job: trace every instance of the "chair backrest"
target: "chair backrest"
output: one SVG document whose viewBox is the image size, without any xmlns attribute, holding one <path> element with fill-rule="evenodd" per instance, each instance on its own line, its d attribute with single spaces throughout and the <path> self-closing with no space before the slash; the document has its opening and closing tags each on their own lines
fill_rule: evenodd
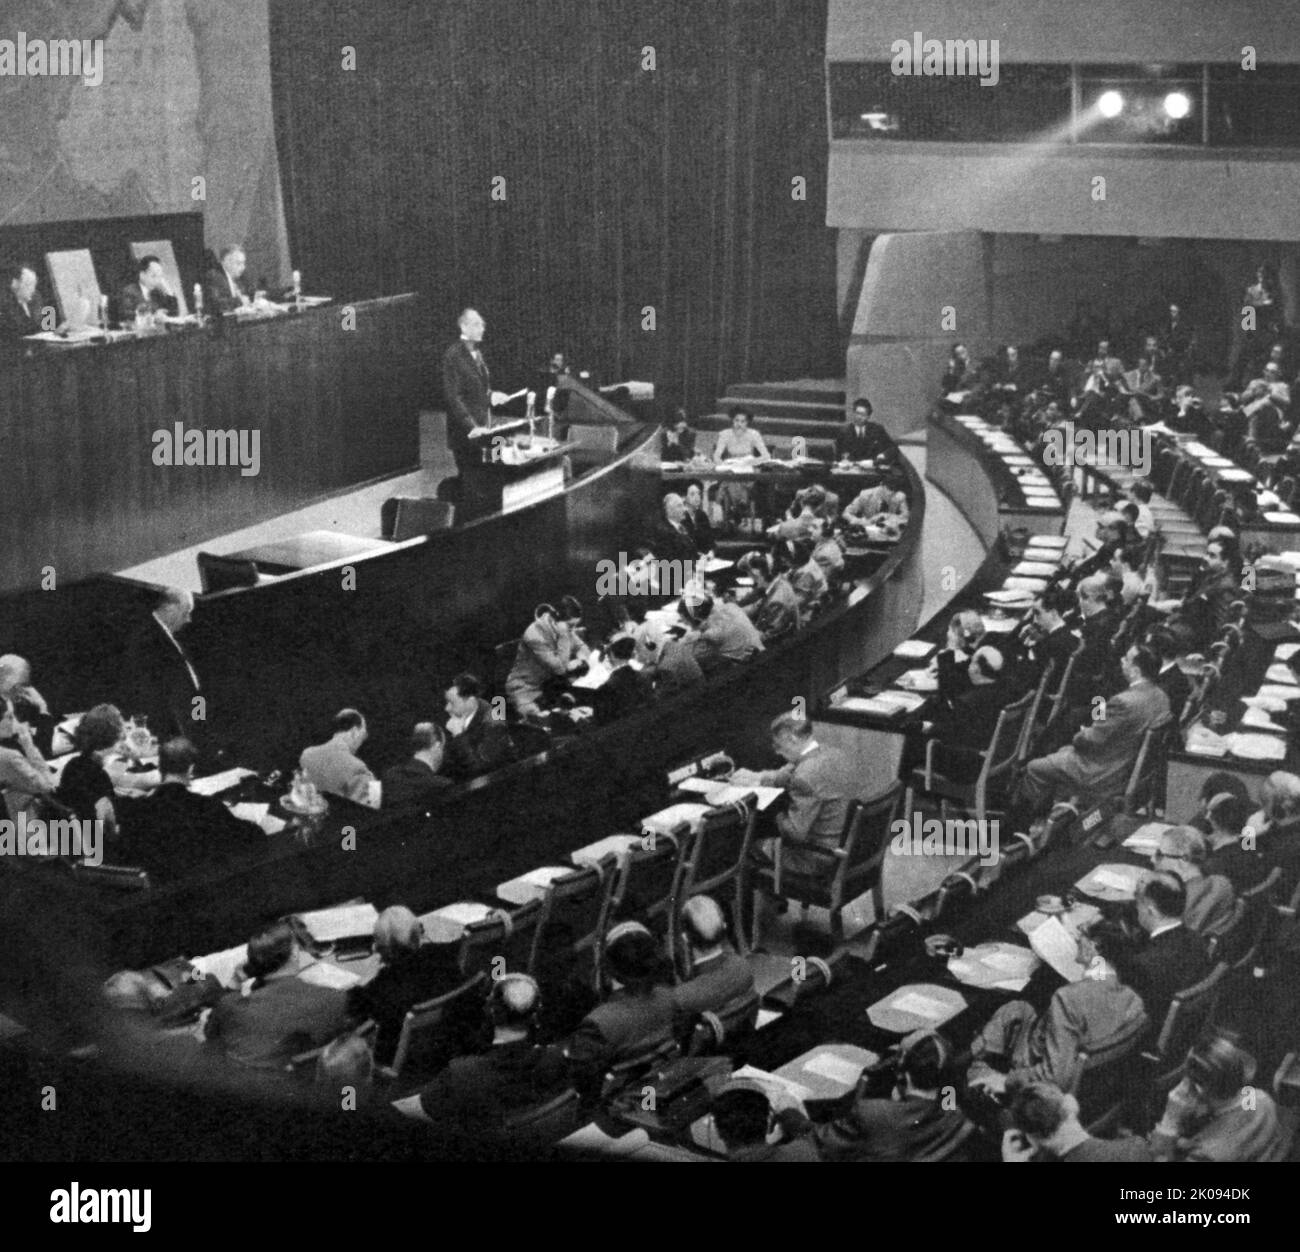
<svg viewBox="0 0 1300 1252">
<path fill-rule="evenodd" d="M 480 971 L 459 986 L 440 996 L 412 1007 L 405 1015 L 391 1067 L 393 1075 L 400 1077 L 408 1060 L 414 1055 L 418 1055 L 427 1039 L 438 1032 L 451 1005 L 486 993 L 489 978 L 485 972 Z"/>
<path fill-rule="evenodd" d="M 543 1146 L 559 1142 L 578 1129 L 583 1123 L 580 1094 L 576 1089 L 570 1088 L 545 1102 L 510 1114 L 503 1119 L 502 1131 L 512 1139 L 536 1146 Z"/>
<path fill-rule="evenodd" d="M 1123 795 L 1125 811 L 1131 814 L 1137 812 L 1141 806 L 1154 802 L 1155 782 L 1162 777 L 1165 761 L 1168 734 L 1173 719 L 1167 715 L 1148 727 L 1144 735 Z"/>
<path fill-rule="evenodd" d="M 750 794 L 734 804 L 715 809 L 705 814 L 698 831 L 694 836 L 687 854 L 682 861 L 683 871 L 680 893 L 683 899 L 693 895 L 711 891 L 737 877 L 746 861 L 757 812 L 756 797 Z"/>
<path fill-rule="evenodd" d="M 1157 1040 L 1156 1051 L 1162 1061 L 1181 1060 L 1192 1043 L 1208 1023 L 1216 1007 L 1228 969 L 1227 965 L 1221 962 L 1201 981 L 1176 993 L 1171 1002 Z"/>
<path fill-rule="evenodd" d="M 647 1043 L 640 1051 L 617 1062 L 610 1067 L 607 1073 L 602 1094 L 606 1096 L 620 1089 L 633 1079 L 640 1076 L 677 1058 L 681 1050 L 677 1040 L 670 1034 L 666 1037 L 658 1038 Z"/>
<path fill-rule="evenodd" d="M 891 828 L 903 796 L 904 785 L 898 781 L 879 794 L 865 801 L 857 801 L 850 811 L 841 840 L 840 876 L 852 882 L 865 871 L 881 863 L 886 851 Z"/>
<path fill-rule="evenodd" d="M 255 587 L 258 582 L 258 571 L 255 561 L 233 558 L 200 551 L 196 555 L 200 578 L 202 594 L 210 594 L 235 588 Z"/>
<path fill-rule="evenodd" d="M 534 899 L 508 914 L 499 911 L 483 921 L 467 925 L 460 944 L 459 959 L 461 971 L 468 977 L 478 973 L 491 974 L 499 972 L 531 973 L 538 930 L 545 910 L 545 900 Z M 503 967 L 498 958 L 505 960 Z"/>
<path fill-rule="evenodd" d="M 1232 960 L 1232 954 L 1238 950 L 1242 942 L 1242 930 L 1247 914 L 1247 904 L 1240 895 L 1233 903 L 1232 917 L 1220 933 L 1209 936 L 1206 941 L 1209 955 L 1212 960 L 1219 959 Z"/>
<path fill-rule="evenodd" d="M 689 852 L 692 837 L 683 826 L 678 834 L 656 834 L 650 846 L 635 845 L 627 855 L 614 899 L 613 915 L 619 917 L 656 918 L 669 914 L 678 882 L 679 864 Z"/>
<path fill-rule="evenodd" d="M 612 854 L 603 860 L 600 867 L 584 867 L 553 881 L 545 901 L 545 911 L 537 932 L 534 964 L 550 955 L 596 948 L 605 932 L 612 893 L 617 881 L 617 859 Z"/>
<path fill-rule="evenodd" d="M 1012 769 L 1016 762 L 1022 728 L 1033 700 L 1033 691 L 1026 693 L 1013 703 L 1002 709 L 985 753 L 979 781 L 984 787 L 989 782 Z"/>
<path fill-rule="evenodd" d="M 1050 699 L 1050 706 L 1046 721 L 1050 723 L 1057 715 L 1064 703 L 1078 658 L 1083 650 L 1082 640 L 1067 660 L 1060 674 L 1060 681 L 1053 687 Z"/>
<path fill-rule="evenodd" d="M 430 497 L 396 497 L 395 502 L 392 537 L 395 542 L 399 542 L 451 528 L 454 522 L 455 506 L 447 501 Z M 392 502 L 387 500 L 385 507 Z"/>
<path fill-rule="evenodd" d="M 1029 710 L 1022 724 L 1017 750 L 1017 767 L 1023 767 L 1030 758 L 1030 753 L 1043 706 L 1048 700 L 1047 690 L 1054 680 L 1057 665 L 1054 661 L 1044 671 L 1034 691 Z"/>
<path fill-rule="evenodd" d="M 145 868 L 103 864 L 93 866 L 80 862 L 73 865 L 73 877 L 90 885 L 123 891 L 148 891 L 151 887 L 151 881 Z"/>
</svg>

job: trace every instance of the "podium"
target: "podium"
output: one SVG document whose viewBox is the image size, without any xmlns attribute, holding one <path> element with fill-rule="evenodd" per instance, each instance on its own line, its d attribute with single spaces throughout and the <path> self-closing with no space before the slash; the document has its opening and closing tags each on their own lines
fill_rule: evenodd
<svg viewBox="0 0 1300 1252">
<path fill-rule="evenodd" d="M 565 479 L 564 457 L 573 444 L 549 438 L 518 433 L 527 423 L 505 423 L 481 437 L 483 460 L 463 467 L 461 478 L 461 497 L 457 519 L 458 525 L 500 512 L 511 512 L 563 491 Z"/>
</svg>

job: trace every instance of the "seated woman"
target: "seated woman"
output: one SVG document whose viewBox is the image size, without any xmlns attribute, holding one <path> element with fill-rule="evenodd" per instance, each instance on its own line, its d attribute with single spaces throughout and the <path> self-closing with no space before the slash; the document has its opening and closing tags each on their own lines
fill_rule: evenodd
<svg viewBox="0 0 1300 1252">
<path fill-rule="evenodd" d="M 411 910 L 402 906 L 391 906 L 382 912 L 376 922 L 373 940 L 374 949 L 382 961 L 381 969 L 372 980 L 349 991 L 348 1006 L 349 1013 L 359 1021 L 373 1017 L 378 1027 L 375 1049 L 376 1060 L 385 1065 L 392 1063 L 405 1015 L 413 1006 L 452 990 L 464 981 L 457 964 L 457 944 L 424 944 L 421 924 Z M 475 1004 L 467 1011 L 470 1024 L 476 1023 L 481 1013 L 481 1005 Z"/>
<path fill-rule="evenodd" d="M 967 1085 L 1000 1097 L 1012 1075 L 1019 1081 L 1049 1081 L 1069 1091 L 1077 1081 L 1081 1053 L 1116 1052 L 1138 1045 L 1149 1021 L 1140 997 L 1127 983 L 1127 971 L 1137 945 L 1123 925 L 1103 918 L 1078 937 L 1078 962 L 1086 968 L 1085 976 L 1056 990 L 1046 1010 L 1040 1014 L 1024 999 L 1002 1004 L 972 1043 L 973 1062 L 967 1074 Z"/>
<path fill-rule="evenodd" d="M 56 795 L 59 801 L 73 811 L 79 820 L 103 820 L 105 832 L 111 837 L 118 829 L 114 803 L 114 784 L 107 767 L 110 762 L 120 767 L 117 751 L 125 733 L 125 723 L 119 710 L 113 705 L 103 704 L 86 711 L 72 737 L 79 753 L 65 766 Z"/>
<path fill-rule="evenodd" d="M 984 642 L 987 632 L 982 616 L 972 610 L 962 610 L 950 619 L 947 635 L 946 647 L 938 652 L 930 665 L 931 673 L 938 678 L 938 696 L 940 701 L 950 703 L 968 691 L 970 686 L 968 671 L 971 658 Z"/>
<path fill-rule="evenodd" d="M 17 719 L 12 701 L 6 698 L 0 701 L 0 740 L 14 740 L 20 748 L 0 747 L 0 785 L 4 790 L 9 819 L 16 821 L 20 813 L 32 815 L 38 798 L 52 794 L 56 788 L 53 773 L 36 747 L 28 726 Z"/>
<path fill-rule="evenodd" d="M 1262 1087 L 1253 1086 L 1257 1065 L 1255 1058 L 1243 1048 L 1239 1037 L 1229 1030 L 1215 1029 L 1188 1052 L 1182 1081 L 1169 1093 L 1164 1113 L 1148 1140 L 1156 1160 L 1212 1162 L 1278 1161 L 1284 1159 L 1287 1139 L 1280 1124 L 1276 1104 Z M 1251 1099 L 1242 1097 L 1249 1090 Z"/>
<path fill-rule="evenodd" d="M 737 408 L 732 415 L 731 428 L 719 432 L 714 451 L 714 462 L 742 458 L 770 459 L 770 454 L 761 434 L 749 426 L 750 416 L 746 411 Z M 753 515 L 753 490 L 746 484 L 724 481 L 717 489 L 716 498 L 728 523 L 736 528 L 742 518 L 747 519 Z"/>
</svg>

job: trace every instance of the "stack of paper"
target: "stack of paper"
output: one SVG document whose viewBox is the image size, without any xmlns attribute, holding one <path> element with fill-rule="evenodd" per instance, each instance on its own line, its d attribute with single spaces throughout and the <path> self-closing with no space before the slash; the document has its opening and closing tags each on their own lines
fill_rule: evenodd
<svg viewBox="0 0 1300 1252">
<path fill-rule="evenodd" d="M 313 939 L 322 944 L 348 939 L 372 936 L 379 914 L 371 903 L 359 903 L 299 914 L 299 918 Z"/>
<path fill-rule="evenodd" d="M 192 780 L 189 789 L 194 793 L 205 796 L 212 796 L 237 785 L 244 779 L 253 775 L 254 770 L 237 767 L 223 772 Z"/>
<path fill-rule="evenodd" d="M 1068 982 L 1079 982 L 1086 974 L 1086 968 L 1077 960 L 1077 942 L 1056 917 L 1050 917 L 1030 933 L 1029 940 L 1034 952 Z"/>
<path fill-rule="evenodd" d="M 755 786 L 748 787 L 695 777 L 684 780 L 679 785 L 680 790 L 702 794 L 710 806 L 715 808 L 735 803 L 750 794 L 755 795 L 760 812 L 765 810 L 783 794 L 783 788 Z"/>
<path fill-rule="evenodd" d="M 1169 823 L 1149 822 L 1133 831 L 1123 842 L 1122 846 L 1147 857 L 1155 851 L 1164 833 L 1173 827 Z"/>
<path fill-rule="evenodd" d="M 893 652 L 894 656 L 907 659 L 927 659 L 936 649 L 937 645 L 920 640 L 907 640 L 896 647 Z"/>
</svg>

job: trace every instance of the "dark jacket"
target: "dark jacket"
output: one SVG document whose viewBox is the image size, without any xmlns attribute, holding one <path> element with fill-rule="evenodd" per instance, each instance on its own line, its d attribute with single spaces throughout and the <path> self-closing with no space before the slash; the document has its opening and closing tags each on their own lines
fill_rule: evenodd
<svg viewBox="0 0 1300 1252">
<path fill-rule="evenodd" d="M 591 703 L 595 711 L 598 723 L 606 724 L 633 713 L 652 704 L 656 698 L 650 679 L 627 664 L 615 670 L 601 687 L 591 693 Z"/>
<path fill-rule="evenodd" d="M 452 780 L 432 770 L 424 761 L 411 757 L 389 768 L 382 776 L 382 808 L 386 810 L 418 808 L 441 798 L 446 791 L 454 785 Z"/>
<path fill-rule="evenodd" d="M 225 313 L 242 306 L 243 301 L 231 293 L 231 282 L 223 268 L 218 267 L 208 272 L 204 286 L 205 302 L 205 312 L 209 315 Z M 248 300 L 252 299 L 253 293 L 248 287 L 246 278 L 233 280 L 237 291 Z M 134 316 L 134 308 L 130 313 Z"/>
<path fill-rule="evenodd" d="M 838 1161 L 939 1161 L 953 1159 L 973 1133 L 973 1126 L 959 1109 L 943 1109 L 939 1101 L 920 1096 L 911 1096 L 901 1100 L 883 1099 L 856 1099 L 847 1114 L 819 1129 L 817 1136 L 822 1159 Z"/>
<path fill-rule="evenodd" d="M 661 517 L 655 524 L 650 537 L 649 544 L 655 557 L 660 560 L 694 564 L 699 554 L 697 549 L 694 533 L 685 522 L 680 530 L 670 524 L 666 518 Z"/>
<path fill-rule="evenodd" d="M 702 555 L 714 549 L 716 540 L 712 525 L 706 512 L 702 509 L 692 511 L 688 508 L 684 523 L 694 542 L 697 552 Z"/>
<path fill-rule="evenodd" d="M 208 1038 L 216 1042 L 231 1062 L 256 1069 L 281 1069 L 293 1056 L 324 1044 L 341 1034 L 349 1023 L 345 992 L 315 985 L 296 977 L 273 978 L 244 997 L 238 990 L 227 994 L 214 1006 L 206 1028 Z"/>
<path fill-rule="evenodd" d="M 235 859 L 266 851 L 267 838 L 259 826 L 235 817 L 218 798 L 193 793 L 181 782 L 165 782 L 150 796 L 116 803 L 127 863 L 144 867 L 153 879 L 166 882 L 179 880 Z"/>
<path fill-rule="evenodd" d="M 123 324 L 134 321 L 138 311 L 143 308 L 150 314 L 161 311 L 173 316 L 179 315 L 179 302 L 175 296 L 166 296 L 158 292 L 145 292 L 139 282 L 132 282 L 123 287 L 118 296 L 116 308 L 118 321 Z"/>
<path fill-rule="evenodd" d="M 472 777 L 491 771 L 515 758 L 515 748 L 505 722 L 493 717 L 491 706 L 480 697 L 469 725 L 462 733 L 449 739 L 447 747 L 447 761 L 449 773 L 460 778 Z"/>
<path fill-rule="evenodd" d="M 202 724 L 192 717 L 193 699 L 202 692 L 186 663 L 189 655 L 182 642 L 172 637 L 152 614 L 134 633 L 128 642 L 122 671 L 125 677 L 124 705 L 131 713 L 142 712 L 148 715 L 150 731 L 161 741 L 170 736 L 184 736 L 193 740 Z"/>
<path fill-rule="evenodd" d="M 475 361 L 467 340 L 461 339 L 451 345 L 443 355 L 442 374 L 446 407 L 448 444 L 459 460 L 472 446 L 469 435 L 476 427 L 488 425 L 490 420 L 490 376 L 485 359 L 481 370 Z"/>
<path fill-rule="evenodd" d="M 470 1134 L 477 1139 L 501 1131 L 505 1118 L 552 1100 L 569 1087 L 568 1066 L 560 1048 L 540 1046 L 525 1040 L 497 1045 L 481 1054 L 455 1058 L 419 1096 L 422 1111 L 440 1128 L 452 1133 Z"/>
<path fill-rule="evenodd" d="M 101 764 L 91 754 L 81 753 L 68 762 L 63 771 L 55 796 L 58 801 L 72 810 L 79 820 L 94 820 L 96 803 L 102 798 L 107 798 L 116 805 L 113 783 Z"/>
<path fill-rule="evenodd" d="M 0 290 L 0 340 L 12 341 L 28 335 L 38 334 L 42 328 L 40 322 L 42 308 L 39 293 L 34 294 L 26 309 L 19 303 L 14 293 L 7 288 Z"/>
<path fill-rule="evenodd" d="M 860 428 L 851 422 L 840 428 L 836 436 L 836 455 L 838 459 L 856 461 L 874 460 L 878 456 L 886 456 L 891 463 L 897 460 L 897 448 L 881 424 L 868 420 Z"/>
<path fill-rule="evenodd" d="M 1149 941 L 1132 960 L 1128 981 L 1142 998 L 1153 1034 L 1162 1028 L 1170 1003 L 1176 993 L 1197 983 L 1210 971 L 1208 957 L 1202 940 L 1184 926 L 1179 925 Z"/>
<path fill-rule="evenodd" d="M 371 981 L 348 991 L 348 1009 L 357 1020 L 374 1019 L 379 1027 L 374 1054 L 381 1064 L 389 1064 L 393 1060 L 405 1015 L 414 1006 L 453 990 L 465 981 L 457 966 L 457 944 L 424 944 L 413 952 L 403 954 L 385 964 Z M 455 1026 L 463 1032 L 477 1025 L 482 1015 L 482 1003 L 471 1000 L 454 1010 Z"/>
</svg>

